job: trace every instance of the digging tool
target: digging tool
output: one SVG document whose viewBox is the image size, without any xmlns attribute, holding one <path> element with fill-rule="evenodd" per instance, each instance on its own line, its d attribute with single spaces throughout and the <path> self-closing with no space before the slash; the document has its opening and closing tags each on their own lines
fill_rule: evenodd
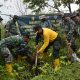
<svg viewBox="0 0 80 80">
<path fill-rule="evenodd" d="M 38 67 L 39 62 L 38 58 L 38 54 L 36 52 L 35 57 L 35 64 L 33 68 L 33 73 L 36 75 L 40 74 L 41 71 L 40 70 Z M 39 49 L 39 45 L 36 49 L 37 52 Z"/>
<path fill-rule="evenodd" d="M 35 67 L 37 67 L 37 63 L 38 59 L 37 52 L 36 54 L 35 63 Z"/>
<path fill-rule="evenodd" d="M 35 61 L 35 67 L 37 67 L 38 59 L 38 54 L 36 52 Z M 36 48 L 36 51 L 38 51 L 40 47 L 40 46 L 39 44 Z"/>
</svg>

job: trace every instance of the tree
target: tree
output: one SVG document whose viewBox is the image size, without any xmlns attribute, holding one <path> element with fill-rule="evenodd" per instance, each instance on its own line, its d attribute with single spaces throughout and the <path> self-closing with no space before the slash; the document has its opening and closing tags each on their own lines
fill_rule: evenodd
<svg viewBox="0 0 80 80">
<path fill-rule="evenodd" d="M 71 8 L 71 4 L 75 2 L 75 0 L 61 0 L 61 3 L 65 6 L 63 7 L 68 7 L 70 13 L 72 13 Z"/>
<path fill-rule="evenodd" d="M 24 3 L 29 3 L 28 9 L 29 8 L 34 10 L 34 12 L 38 12 L 46 5 L 46 1 L 48 0 L 24 0 Z"/>
<path fill-rule="evenodd" d="M 77 3 L 79 6 L 80 7 L 80 0 L 52 0 L 52 3 L 54 3 L 53 5 L 49 4 L 48 2 L 49 0 L 24 0 L 24 3 L 29 3 L 29 5 L 28 8 L 33 9 L 33 11 L 41 11 L 41 9 L 44 9 L 45 7 L 48 7 L 48 6 L 54 9 L 56 9 L 58 12 L 61 12 L 61 10 L 59 8 L 62 5 L 64 6 L 64 8 L 67 7 L 69 10 L 70 13 L 72 13 L 71 6 L 72 3 L 75 3 L 75 4 Z M 75 2 L 77 2 L 75 3 Z"/>
<path fill-rule="evenodd" d="M 58 9 L 56 10 L 60 12 L 59 8 L 57 8 L 61 5 L 59 1 L 60 1 L 60 0 L 56 2 L 56 0 L 55 1 L 54 3 L 54 0 L 51 2 L 55 4 L 53 5 L 51 5 L 47 2 L 50 0 L 25 0 L 22 2 L 26 3 L 30 3 L 29 4 L 28 8 L 33 9 L 34 12 L 39 12 L 46 7 L 50 7 L 54 9 Z"/>
<path fill-rule="evenodd" d="M 54 6 L 52 6 L 47 3 L 47 5 L 53 8 L 54 8 L 59 12 L 61 12 L 59 8 L 61 5 L 61 1 L 59 0 L 53 0 L 54 4 Z"/>
<path fill-rule="evenodd" d="M 27 7 L 27 3 L 26 5 L 24 4 L 23 4 L 22 0 L 16 0 L 16 6 L 18 10 L 21 14 L 22 15 L 27 15 L 27 9 L 28 11 Z"/>
</svg>

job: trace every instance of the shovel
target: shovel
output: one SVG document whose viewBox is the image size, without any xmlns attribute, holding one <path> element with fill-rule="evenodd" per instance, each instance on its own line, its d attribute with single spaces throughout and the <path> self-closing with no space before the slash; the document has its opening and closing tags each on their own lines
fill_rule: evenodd
<svg viewBox="0 0 80 80">
<path fill-rule="evenodd" d="M 38 57 L 36 52 L 35 64 L 35 67 L 37 67 Z"/>
<path fill-rule="evenodd" d="M 34 71 L 35 76 L 39 75 L 41 71 L 40 70 L 39 68 L 38 70 L 38 54 L 36 52 L 35 59 Z M 38 50 L 38 49 L 37 48 L 37 50 Z"/>
</svg>

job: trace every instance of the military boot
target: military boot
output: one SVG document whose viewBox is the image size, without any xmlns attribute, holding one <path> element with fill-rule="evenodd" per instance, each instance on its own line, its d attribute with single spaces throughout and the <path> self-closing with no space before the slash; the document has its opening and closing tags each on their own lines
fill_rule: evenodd
<svg viewBox="0 0 80 80">
<path fill-rule="evenodd" d="M 5 63 L 6 70 L 8 73 L 8 75 L 13 76 L 14 75 L 12 71 L 13 71 L 12 66 L 12 64 L 10 63 L 6 64 Z"/>
</svg>

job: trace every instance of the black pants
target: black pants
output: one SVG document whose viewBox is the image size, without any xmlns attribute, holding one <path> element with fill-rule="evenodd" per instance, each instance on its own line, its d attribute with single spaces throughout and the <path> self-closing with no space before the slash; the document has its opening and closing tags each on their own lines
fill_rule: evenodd
<svg viewBox="0 0 80 80">
<path fill-rule="evenodd" d="M 53 58 L 57 59 L 58 57 L 59 59 L 59 53 L 61 45 L 61 39 L 58 35 L 57 37 L 54 41 L 49 43 L 49 44 L 44 51 L 45 52 L 47 52 L 51 45 L 52 47 L 53 45 L 53 50 L 52 54 Z"/>
</svg>

